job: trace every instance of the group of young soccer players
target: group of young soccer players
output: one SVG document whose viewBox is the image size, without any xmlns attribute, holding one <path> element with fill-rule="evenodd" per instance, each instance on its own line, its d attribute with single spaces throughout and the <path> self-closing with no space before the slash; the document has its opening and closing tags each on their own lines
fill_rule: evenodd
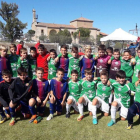
<svg viewBox="0 0 140 140">
<path fill-rule="evenodd" d="M 16 53 L 17 49 L 15 44 L 10 44 L 10 55 L 7 54 L 8 49 L 5 45 L 0 46 L 0 106 L 1 124 L 5 122 L 6 120 L 11 118 L 9 125 L 11 126 L 16 123 L 16 112 L 21 111 L 21 112 L 25 118 L 30 118 L 29 123 L 35 122 L 38 116 L 43 116 L 46 106 L 47 101 L 49 101 L 50 114 L 47 118 L 48 121 L 52 119 L 55 112 L 60 116 L 66 103 L 66 118 L 70 118 L 70 111 L 72 106 L 75 113 L 79 113 L 76 121 L 81 121 L 84 117 L 84 106 L 88 106 L 89 115 L 93 116 L 92 122 L 96 125 L 98 122 L 96 114 L 98 107 L 104 114 L 104 116 L 108 116 L 111 111 L 111 121 L 106 125 L 111 126 L 116 123 L 116 113 L 119 108 L 121 120 L 128 120 L 128 125 L 127 129 L 131 129 L 133 124 L 133 118 L 137 113 L 139 116 L 140 104 L 140 47 L 137 48 L 137 57 L 132 58 L 130 50 L 125 50 L 121 57 L 119 49 L 113 49 L 110 47 L 106 49 L 105 45 L 100 45 L 98 48 L 98 54 L 94 55 L 91 54 L 92 51 L 90 46 L 85 47 L 84 55 L 79 55 L 77 46 L 72 47 L 71 53 L 67 53 L 67 46 L 63 45 L 61 47 L 61 52 L 58 56 L 53 48 L 48 52 L 44 45 L 40 44 L 37 49 L 34 47 L 30 47 L 30 55 L 27 54 L 27 48 L 21 48 L 19 56 Z M 131 91 L 136 95 L 132 106 L 129 105 L 132 98 Z"/>
</svg>

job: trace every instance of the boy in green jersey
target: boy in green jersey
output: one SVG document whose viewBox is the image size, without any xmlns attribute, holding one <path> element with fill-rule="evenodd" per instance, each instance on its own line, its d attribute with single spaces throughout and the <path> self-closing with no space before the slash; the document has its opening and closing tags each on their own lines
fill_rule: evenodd
<svg viewBox="0 0 140 140">
<path fill-rule="evenodd" d="M 36 61 L 37 57 L 37 51 L 35 47 L 31 47 L 30 50 L 30 55 L 28 56 L 29 64 L 29 76 L 31 79 L 35 79 L 36 77 L 36 68 L 37 62 L 36 64 L 37 59 Z"/>
<path fill-rule="evenodd" d="M 78 103 L 77 103 L 81 93 L 81 83 L 82 82 L 78 81 L 78 74 L 77 70 L 72 70 L 71 73 L 71 79 L 68 84 L 69 92 L 69 96 L 67 100 L 66 107 L 66 118 L 69 118 L 70 116 L 70 111 L 71 105 L 77 113 L 78 111 L 79 113 L 78 106 L 77 107 Z"/>
<path fill-rule="evenodd" d="M 92 102 L 96 95 L 96 88 L 95 90 L 96 81 L 93 81 L 93 79 L 92 70 L 88 68 L 86 69 L 85 70 L 85 80 L 81 80 L 82 89 L 79 100 L 78 101 L 78 107 L 80 115 L 78 116 L 77 121 L 81 121 L 82 120 L 84 116 L 83 111 L 83 105 L 86 105 L 84 106 L 88 105 L 88 109 L 91 113 L 92 109 Z"/>
<path fill-rule="evenodd" d="M 55 77 L 56 77 L 57 68 L 57 64 L 55 62 L 56 55 L 57 55 L 55 50 L 53 49 L 50 50 L 50 55 L 47 59 L 48 63 L 48 80 L 50 80 L 54 78 Z"/>
<path fill-rule="evenodd" d="M 133 124 L 133 118 L 136 114 L 140 115 L 140 70 L 138 73 L 138 80 L 139 81 L 135 82 L 135 90 L 136 88 L 135 97 L 135 101 L 133 105 L 129 108 L 127 117 L 128 123 L 127 130 L 128 128 L 128 130 L 132 128 Z"/>
<path fill-rule="evenodd" d="M 27 58 L 27 49 L 26 48 L 22 48 L 21 50 L 20 48 L 20 56 L 18 60 L 18 63 L 17 68 L 22 67 L 24 67 L 28 73 L 29 76 L 29 62 Z"/>
<path fill-rule="evenodd" d="M 112 86 L 110 85 L 109 87 L 107 83 L 108 83 L 108 72 L 104 70 L 100 73 L 100 78 L 102 80 L 98 82 L 96 87 L 97 87 L 96 93 L 96 97 L 93 99 L 92 104 L 92 108 L 93 120 L 93 124 L 97 124 L 97 119 L 96 115 L 97 107 L 101 107 L 101 109 L 104 113 L 104 116 L 108 116 L 109 114 L 109 98 L 111 94 L 112 90 Z"/>
<path fill-rule="evenodd" d="M 10 51 L 11 53 L 8 58 L 10 65 L 10 70 L 13 78 L 16 78 L 17 76 L 17 65 L 19 57 L 20 56 L 16 55 L 16 53 L 17 49 L 15 44 L 11 44 L 10 47 Z"/>
<path fill-rule="evenodd" d="M 124 71 L 121 70 L 117 72 L 116 77 L 116 81 L 112 79 L 109 80 L 114 89 L 114 101 L 112 102 L 111 111 L 111 120 L 108 124 L 108 126 L 111 126 L 116 123 L 116 112 L 120 106 L 120 112 L 121 120 L 125 120 L 127 117 L 128 109 L 130 106 L 130 91 L 133 90 L 134 90 L 134 88 L 133 84 L 128 82 L 127 80 L 126 82 L 126 75 Z"/>
<path fill-rule="evenodd" d="M 131 64 L 131 54 L 130 50 L 125 50 L 123 56 L 124 57 L 120 57 L 121 65 L 120 71 L 121 70 L 125 71 L 126 75 L 126 80 L 129 80 L 131 83 L 131 79 L 133 74 L 133 67 L 134 67 L 132 62 Z"/>
<path fill-rule="evenodd" d="M 132 79 L 132 83 L 135 83 L 138 79 L 138 73 L 140 70 L 140 47 L 138 47 L 137 52 L 137 56 L 135 57 L 136 63 L 134 69 L 134 71 Z"/>
</svg>

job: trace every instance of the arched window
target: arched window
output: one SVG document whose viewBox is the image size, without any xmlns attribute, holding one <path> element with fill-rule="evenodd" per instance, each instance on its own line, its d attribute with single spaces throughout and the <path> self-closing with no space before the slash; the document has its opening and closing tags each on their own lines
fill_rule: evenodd
<svg viewBox="0 0 140 140">
<path fill-rule="evenodd" d="M 44 35 L 44 31 L 45 30 L 41 29 L 41 35 Z"/>
</svg>

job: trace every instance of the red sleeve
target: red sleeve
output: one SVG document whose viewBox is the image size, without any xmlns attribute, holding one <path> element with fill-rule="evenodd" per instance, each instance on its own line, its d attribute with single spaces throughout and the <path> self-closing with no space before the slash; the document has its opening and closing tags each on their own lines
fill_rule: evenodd
<svg viewBox="0 0 140 140">
<path fill-rule="evenodd" d="M 22 45 L 18 44 L 17 46 L 17 50 L 16 54 L 19 55 L 20 54 L 20 50 L 22 47 Z"/>
</svg>

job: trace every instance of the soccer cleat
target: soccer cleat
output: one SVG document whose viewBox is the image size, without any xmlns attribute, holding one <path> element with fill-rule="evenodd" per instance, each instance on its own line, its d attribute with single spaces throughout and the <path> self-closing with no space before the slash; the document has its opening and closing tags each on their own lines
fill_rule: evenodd
<svg viewBox="0 0 140 140">
<path fill-rule="evenodd" d="M 15 118 L 12 118 L 9 124 L 11 126 L 13 126 L 15 124 L 16 120 Z"/>
<path fill-rule="evenodd" d="M 66 118 L 70 118 L 70 112 L 68 113 L 66 113 Z"/>
<path fill-rule="evenodd" d="M 77 121 L 81 121 L 84 117 L 85 116 L 80 114 L 77 119 Z"/>
<path fill-rule="evenodd" d="M 97 118 L 93 118 L 93 122 L 92 120 L 93 124 L 95 124 L 96 126 L 97 122 Z"/>
<path fill-rule="evenodd" d="M 115 122 L 111 119 L 112 120 L 108 123 L 108 127 L 109 127 L 115 124 Z"/>
<path fill-rule="evenodd" d="M 7 119 L 6 117 L 2 117 L 0 123 L 0 124 L 4 123 Z"/>
<path fill-rule="evenodd" d="M 31 123 L 36 119 L 37 115 L 32 115 L 31 120 L 30 118 L 29 123 Z"/>
<path fill-rule="evenodd" d="M 53 118 L 53 114 L 51 114 L 47 117 L 46 121 L 47 119 L 48 121 L 52 119 Z"/>
<path fill-rule="evenodd" d="M 129 130 L 132 129 L 132 124 L 128 124 L 127 128 L 125 129 Z"/>
<path fill-rule="evenodd" d="M 25 113 L 24 116 L 25 119 L 29 119 L 31 115 L 32 114 Z"/>
</svg>

